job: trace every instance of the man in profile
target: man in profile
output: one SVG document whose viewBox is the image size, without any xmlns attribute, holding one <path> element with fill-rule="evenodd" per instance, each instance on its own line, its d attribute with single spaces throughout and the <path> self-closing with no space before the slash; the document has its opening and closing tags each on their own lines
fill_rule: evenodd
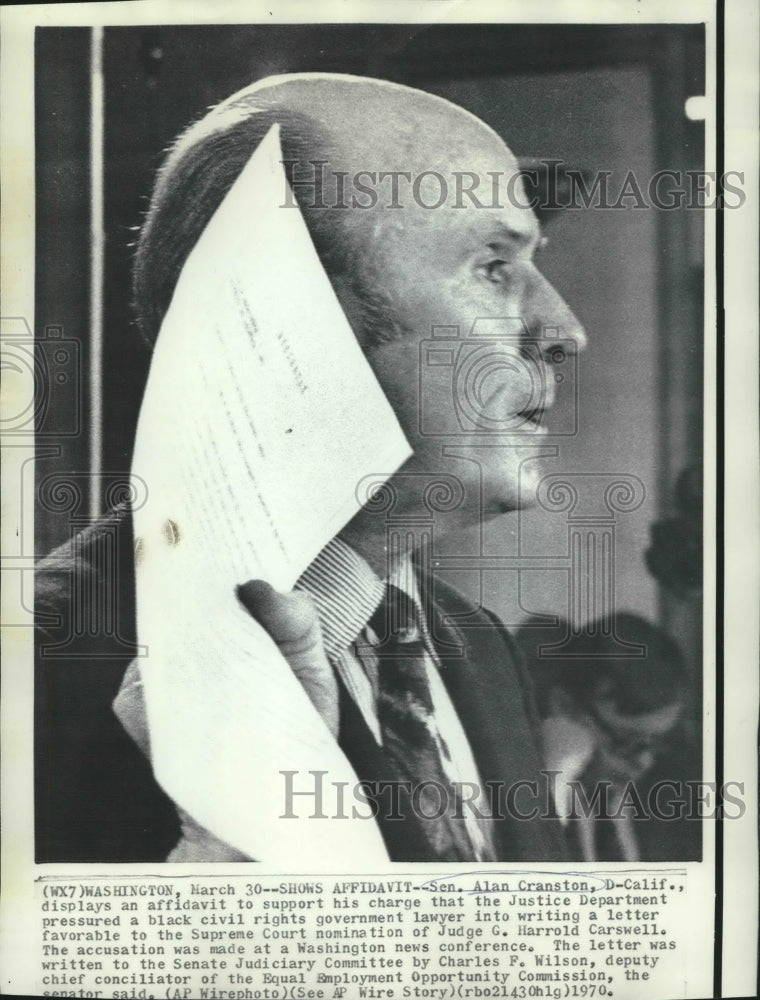
<svg viewBox="0 0 760 1000">
<path fill-rule="evenodd" d="M 571 342 L 581 349 L 585 336 L 573 313 L 537 269 L 534 257 L 543 240 L 535 217 L 521 197 L 507 197 L 507 183 L 519 166 L 501 139 L 473 115 L 437 97 L 381 81 L 322 73 L 265 79 L 225 101 L 179 138 L 160 171 L 135 258 L 135 299 L 142 332 L 155 341 L 184 262 L 230 187 L 272 125 L 277 124 L 296 199 L 334 292 L 414 452 L 391 481 L 396 515 L 412 521 L 423 509 L 423 485 L 447 476 L 458 484 L 456 501 L 435 515 L 439 538 L 530 504 L 541 471 L 528 445 L 545 430 L 544 420 L 553 403 L 552 351 Z M 303 574 L 293 594 L 281 595 L 259 581 L 241 581 L 236 598 L 269 631 L 362 782 L 407 788 L 390 812 L 378 798 L 377 821 L 390 859 L 419 861 L 553 860 L 562 858 L 562 834 L 546 816 L 546 800 L 538 790 L 526 809 L 510 790 L 542 781 L 540 753 L 528 686 L 505 628 L 493 616 L 429 575 L 414 572 L 414 551 L 387 552 L 386 520 L 369 504 L 355 516 Z M 450 379 L 427 380 L 421 368 L 421 346 L 435 328 L 448 327 L 463 337 L 486 319 L 498 364 L 467 402 L 466 420 L 451 418 L 460 402 Z M 95 833 L 78 796 L 58 792 L 58 813 L 51 810 L 41 824 L 55 857 L 65 858 L 85 828 L 105 860 L 121 860 L 120 836 L 152 840 L 140 820 L 102 780 L 97 795 L 108 795 L 117 808 L 98 807 Z M 74 546 L 54 554 L 38 568 L 38 608 L 66 621 L 72 573 L 97 595 L 115 584 L 97 576 L 100 536 L 97 524 Z M 246 859 L 181 812 L 182 834 L 168 859 L 178 861 Z M 137 661 L 130 666 L 115 704 L 119 719 L 147 757 L 150 751 Z M 129 794 L 171 814 L 141 760 L 120 737 L 108 737 L 118 771 L 134 783 Z M 131 527 L 127 511 L 109 517 L 118 524 L 122 557 L 116 595 L 122 631 L 134 635 Z M 56 739 L 81 738 L 76 714 L 55 728 Z M 46 731 L 58 710 L 53 698 L 43 699 L 41 718 Z M 414 793 L 423 786 L 440 790 L 441 809 Z M 423 429 L 432 425 L 455 433 L 454 448 Z M 68 779 L 46 760 L 51 785 Z M 293 295 L 309 295 L 292 274 Z M 506 180 L 494 199 L 493 176 Z"/>
<path fill-rule="evenodd" d="M 568 834 L 570 859 L 592 862 L 681 859 L 698 857 L 697 825 L 683 820 L 690 810 L 677 777 L 688 774 L 688 756 L 692 753 L 683 711 L 687 693 L 687 680 L 683 654 L 674 639 L 663 629 L 628 611 L 616 615 L 616 637 L 642 650 L 642 657 L 616 657 L 610 654 L 604 619 L 589 623 L 588 632 L 572 635 L 567 621 L 551 630 L 525 624 L 514 636 L 530 669 L 543 736 L 544 760 L 548 770 L 557 774 L 556 805 Z M 666 777 L 663 787 L 671 797 L 665 810 L 656 798 L 657 780 Z M 557 640 L 564 633 L 571 637 L 560 644 Z"/>
</svg>

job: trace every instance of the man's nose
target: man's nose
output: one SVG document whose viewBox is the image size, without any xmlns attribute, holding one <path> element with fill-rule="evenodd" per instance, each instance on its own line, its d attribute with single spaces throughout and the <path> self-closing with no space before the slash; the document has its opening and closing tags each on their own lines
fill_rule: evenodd
<svg viewBox="0 0 760 1000">
<path fill-rule="evenodd" d="M 586 348 L 588 340 L 585 329 L 554 286 L 534 267 L 528 289 L 525 320 L 531 335 L 551 343 L 572 340 L 575 344 L 578 352 Z"/>
</svg>

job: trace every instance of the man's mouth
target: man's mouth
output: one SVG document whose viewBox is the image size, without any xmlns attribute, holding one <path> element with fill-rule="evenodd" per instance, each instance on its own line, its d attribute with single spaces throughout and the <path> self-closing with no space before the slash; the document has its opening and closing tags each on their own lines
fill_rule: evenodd
<svg viewBox="0 0 760 1000">
<path fill-rule="evenodd" d="M 543 398 L 538 401 L 536 392 L 526 401 L 524 393 L 523 400 L 529 404 L 515 411 L 510 405 L 508 397 L 514 393 L 513 387 L 501 387 L 487 401 L 482 412 L 484 420 L 493 430 L 505 433 L 538 433 L 547 431 L 545 420 L 546 415 L 550 410 L 553 402 L 542 393 Z"/>
<path fill-rule="evenodd" d="M 543 421 L 548 408 L 541 405 L 541 407 L 518 411 L 513 418 L 515 425 L 515 430 L 539 431 L 547 429 Z"/>
</svg>

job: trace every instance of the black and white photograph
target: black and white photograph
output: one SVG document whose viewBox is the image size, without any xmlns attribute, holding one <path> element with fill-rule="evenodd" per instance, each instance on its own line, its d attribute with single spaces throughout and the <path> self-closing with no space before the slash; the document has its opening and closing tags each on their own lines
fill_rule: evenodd
<svg viewBox="0 0 760 1000">
<path fill-rule="evenodd" d="M 91 126 L 87 78 L 94 40 L 86 29 L 39 29 L 37 36 L 37 320 L 54 362 L 66 352 L 72 369 L 61 389 L 52 381 L 47 423 L 83 422 L 57 454 L 37 462 L 38 645 L 37 860 L 261 860 L 269 844 L 226 843 L 227 809 L 255 810 L 259 779 L 274 796 L 272 841 L 280 814 L 313 812 L 301 792 L 327 797 L 332 776 L 312 777 L 321 764 L 318 714 L 363 788 L 348 801 L 366 816 L 373 783 L 389 783 L 371 799 L 384 846 L 392 860 L 699 860 L 700 835 L 685 783 L 701 779 L 703 215 L 710 193 L 704 162 L 704 28 L 698 26 L 302 26 L 105 28 L 98 40 L 103 80 L 101 177 L 89 176 Z M 252 657 L 244 682 L 212 647 L 245 640 L 222 635 L 229 619 L 246 615 L 267 629 L 309 699 L 280 705 Z M 551 819 L 549 787 L 537 790 L 535 822 L 508 792 L 516 781 L 543 782 L 548 768 L 566 785 L 610 782 L 608 806 L 592 824 Z M 258 741 L 315 739 L 303 773 L 274 758 L 275 776 L 230 774 L 239 735 L 256 755 Z M 234 183 L 266 138 L 283 164 L 260 222 Z M 259 553 L 282 528 L 263 519 L 269 508 L 298 519 L 307 536 L 282 539 L 296 598 L 265 589 L 273 571 Z M 322 295 L 361 348 L 342 360 L 340 343 L 308 389 L 319 320 Z M 202 805 L 204 824 L 153 779 L 151 744 L 160 739 Z M 93 329 L 89 235 L 93 184 L 102 190 L 100 330 Z M 243 243 L 261 259 L 254 291 L 221 270 Z M 612 819 L 629 782 L 646 820 Z M 270 215 L 306 224 L 294 251 Z M 680 783 L 682 822 L 671 821 L 673 790 L 650 791 L 664 779 Z M 151 354 L 172 308 L 177 329 L 163 355 Z M 349 512 L 332 539 L 318 522 L 337 506 Z M 177 283 L 190 251 L 197 254 L 183 307 Z M 327 544 L 307 565 L 296 561 L 315 535 Z M 290 713 L 310 716 L 308 737 L 291 730 Z M 273 329 L 260 331 L 258 287 Z M 410 800 L 400 821 L 391 783 Z M 224 496 L 231 463 L 240 493 Z M 88 437 L 85 426 L 97 408 L 100 427 Z M 91 363 L 96 340 L 101 366 L 95 381 Z M 240 203 L 220 219 L 226 196 Z M 137 535 L 138 518 L 156 538 Z"/>
<path fill-rule="evenodd" d="M 29 722 L 23 806 L 42 937 L 30 953 L 30 978 L 46 996 L 309 997 L 557 996 L 690 997 L 720 987 L 720 944 L 707 921 L 689 940 L 684 923 L 699 908 L 713 921 L 726 838 L 754 809 L 753 763 L 730 768 L 721 740 L 748 732 L 756 713 L 756 666 L 732 658 L 724 688 L 722 575 L 726 565 L 722 390 L 727 334 L 719 253 L 728 221 L 756 203 L 756 165 L 724 156 L 718 15 L 620 2 L 596 21 L 588 3 L 558 15 L 555 4 L 485 6 L 482 18 L 442 2 L 303 14 L 303 7 L 219 4 L 106 4 L 98 17 L 56 17 L 50 4 L 29 25 L 26 187 L 29 308 L 3 309 L 4 441 L 11 459 L 20 518 L 4 549 L 8 635 L 28 638 L 29 674 L 17 711 Z M 370 932 L 325 908 L 397 917 L 405 943 L 436 933 L 423 945 L 392 945 L 393 928 L 371 930 L 382 944 L 312 944 L 324 937 L 364 939 Z M 168 948 L 177 923 L 185 924 L 186 959 Z M 231 915 L 199 917 L 195 894 Z M 92 903 L 131 892 L 156 901 Z M 83 940 L 123 944 L 87 951 Z M 756 454 L 756 416 L 745 437 Z"/>
</svg>

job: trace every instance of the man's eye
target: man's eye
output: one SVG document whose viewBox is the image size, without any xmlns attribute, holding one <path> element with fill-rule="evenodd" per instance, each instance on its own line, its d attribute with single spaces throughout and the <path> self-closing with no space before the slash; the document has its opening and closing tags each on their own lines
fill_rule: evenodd
<svg viewBox="0 0 760 1000">
<path fill-rule="evenodd" d="M 505 260 L 496 258 L 487 262 L 479 268 L 480 272 L 489 280 L 496 283 L 503 281 L 508 274 L 509 265 Z"/>
</svg>

